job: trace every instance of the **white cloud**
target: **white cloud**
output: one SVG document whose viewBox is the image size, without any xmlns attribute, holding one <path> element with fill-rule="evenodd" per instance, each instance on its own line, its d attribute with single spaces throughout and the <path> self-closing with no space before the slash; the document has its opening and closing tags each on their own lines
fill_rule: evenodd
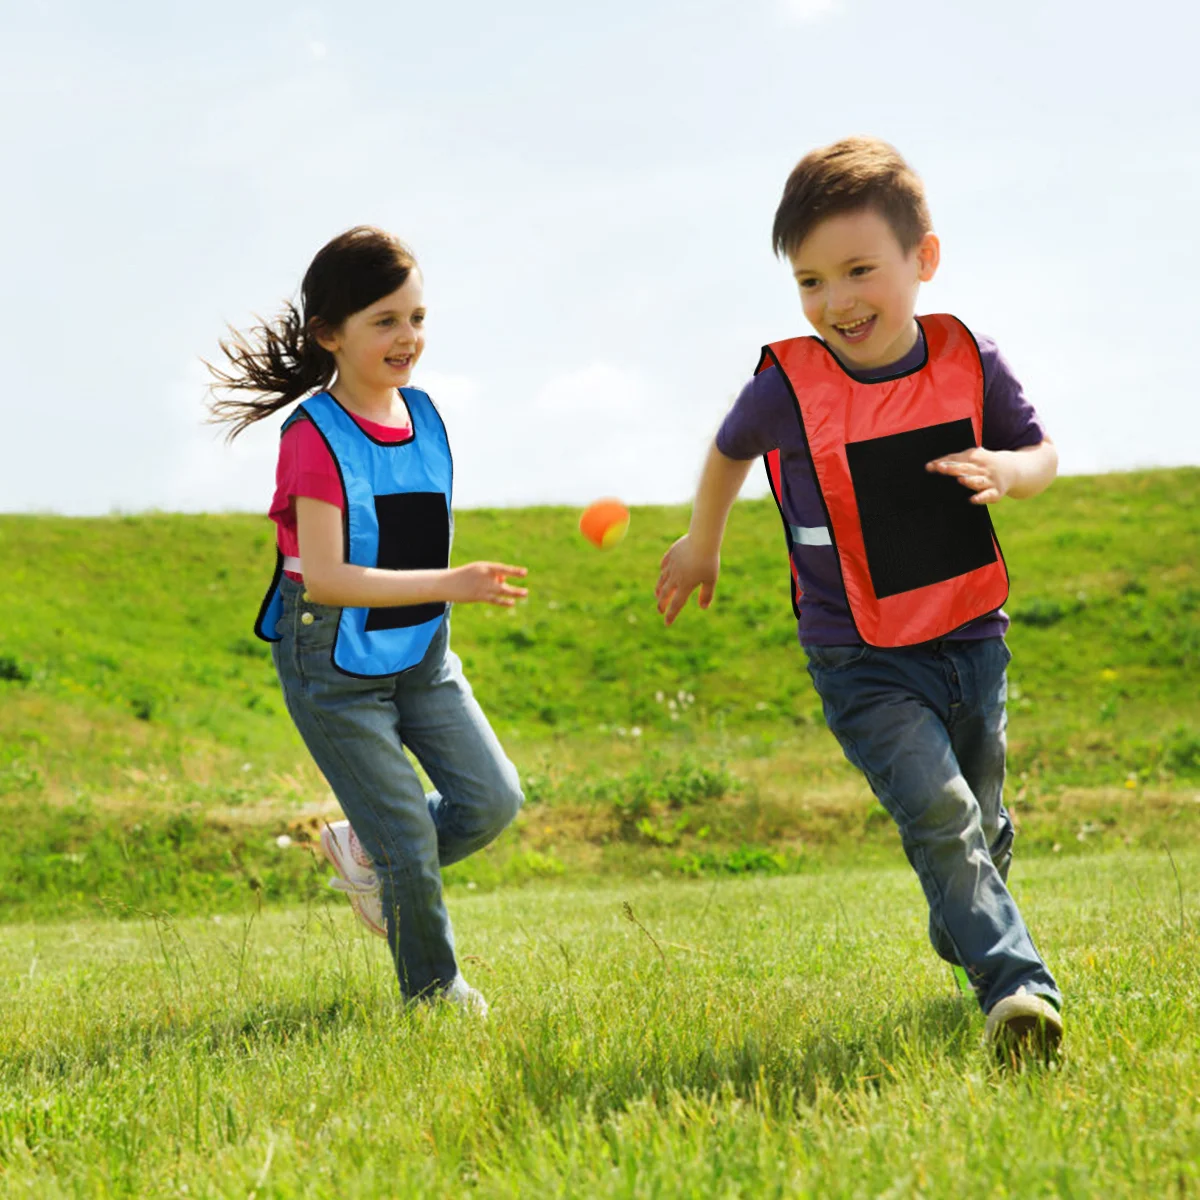
<svg viewBox="0 0 1200 1200">
<path fill-rule="evenodd" d="M 536 392 L 534 408 L 541 413 L 566 417 L 602 416 L 606 414 L 627 415 L 643 411 L 652 398 L 648 381 L 641 374 L 604 362 L 595 362 L 581 368 L 551 378 Z"/>
<path fill-rule="evenodd" d="M 829 15 L 842 6 L 842 0 L 780 0 L 780 8 L 783 15 L 788 21 L 805 23 L 815 21 Z"/>
<path fill-rule="evenodd" d="M 427 392 L 447 421 L 455 423 L 468 419 L 475 420 L 480 412 L 481 384 L 476 379 L 463 375 L 419 368 L 413 380 L 413 386 Z"/>
</svg>

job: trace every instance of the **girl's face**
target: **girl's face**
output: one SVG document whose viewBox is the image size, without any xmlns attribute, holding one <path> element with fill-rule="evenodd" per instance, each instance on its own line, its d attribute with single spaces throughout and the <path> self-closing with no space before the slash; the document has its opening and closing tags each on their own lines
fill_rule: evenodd
<svg viewBox="0 0 1200 1200">
<path fill-rule="evenodd" d="M 425 339 L 424 328 L 426 312 L 424 305 L 422 280 L 419 271 L 414 269 L 400 288 L 347 318 L 336 332 L 317 336 L 318 343 L 335 356 L 339 380 L 354 392 L 366 394 L 387 392 L 408 385 L 413 368 L 423 352 Z"/>
</svg>

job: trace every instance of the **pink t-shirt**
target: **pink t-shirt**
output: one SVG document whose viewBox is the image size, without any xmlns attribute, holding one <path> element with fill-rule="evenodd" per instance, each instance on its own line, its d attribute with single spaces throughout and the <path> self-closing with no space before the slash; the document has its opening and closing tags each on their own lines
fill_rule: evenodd
<svg viewBox="0 0 1200 1200">
<path fill-rule="evenodd" d="M 345 502 L 337 467 L 325 442 L 311 420 L 301 419 L 290 425 L 281 437 L 276 476 L 276 489 L 268 515 L 277 524 L 277 546 L 284 556 L 299 557 L 299 550 L 294 497 L 301 496 L 318 499 L 343 509 Z M 411 426 L 396 427 L 382 425 L 350 414 L 362 430 L 378 441 L 391 444 L 406 442 L 413 437 Z M 300 583 L 302 575 L 288 571 L 287 576 Z"/>
</svg>

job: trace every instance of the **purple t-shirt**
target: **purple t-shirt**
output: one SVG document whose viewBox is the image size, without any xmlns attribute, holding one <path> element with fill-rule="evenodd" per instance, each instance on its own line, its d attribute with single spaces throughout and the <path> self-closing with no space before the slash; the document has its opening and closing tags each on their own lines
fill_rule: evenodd
<svg viewBox="0 0 1200 1200">
<path fill-rule="evenodd" d="M 762 456 L 776 449 L 780 450 L 781 498 L 784 518 L 792 528 L 802 595 L 799 636 L 802 643 L 813 645 L 848 645 L 862 642 L 852 621 L 835 549 L 827 543 L 826 520 L 801 423 L 781 369 L 773 365 L 747 383 L 716 434 L 717 449 L 728 458 L 744 460 Z M 1020 384 L 992 339 L 977 335 L 984 380 L 983 447 L 990 450 L 1014 450 L 1039 444 L 1046 435 Z M 886 367 L 850 372 L 861 382 L 880 381 L 912 371 L 921 366 L 926 354 L 923 332 L 911 350 L 900 360 Z M 1003 635 L 1008 625 L 1008 617 L 998 609 L 963 626 L 949 637 L 966 640 Z"/>
</svg>

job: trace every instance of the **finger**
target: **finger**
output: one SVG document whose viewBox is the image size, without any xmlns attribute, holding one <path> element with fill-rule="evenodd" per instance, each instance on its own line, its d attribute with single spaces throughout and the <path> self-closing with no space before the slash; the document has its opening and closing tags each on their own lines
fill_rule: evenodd
<svg viewBox="0 0 1200 1200">
<path fill-rule="evenodd" d="M 515 587 L 507 584 L 502 584 L 500 590 L 500 594 L 513 597 L 523 598 L 528 595 L 528 588 Z"/>
<path fill-rule="evenodd" d="M 992 487 L 978 492 L 971 497 L 971 502 L 977 504 L 988 504 L 998 502 L 1001 498 L 1001 494 L 996 488 Z"/>
<path fill-rule="evenodd" d="M 712 601 L 714 592 L 714 584 L 706 582 L 700 585 L 698 596 L 698 604 L 701 609 L 707 609 L 710 605 Z"/>
<path fill-rule="evenodd" d="M 677 589 L 674 594 L 666 612 L 666 623 L 668 626 L 672 624 L 681 610 L 685 606 L 690 595 L 691 589 Z"/>
<path fill-rule="evenodd" d="M 960 460 L 942 459 L 927 465 L 927 469 L 946 475 L 959 476 L 972 473 L 977 469 L 974 464 L 967 461 Z"/>
<path fill-rule="evenodd" d="M 665 612 L 669 604 L 675 593 L 676 589 L 672 586 L 670 587 L 664 587 L 657 595 L 657 609 L 660 614 Z"/>
<path fill-rule="evenodd" d="M 528 573 L 528 568 L 497 563 L 489 563 L 488 566 L 494 573 L 508 577 L 525 577 Z"/>
</svg>

